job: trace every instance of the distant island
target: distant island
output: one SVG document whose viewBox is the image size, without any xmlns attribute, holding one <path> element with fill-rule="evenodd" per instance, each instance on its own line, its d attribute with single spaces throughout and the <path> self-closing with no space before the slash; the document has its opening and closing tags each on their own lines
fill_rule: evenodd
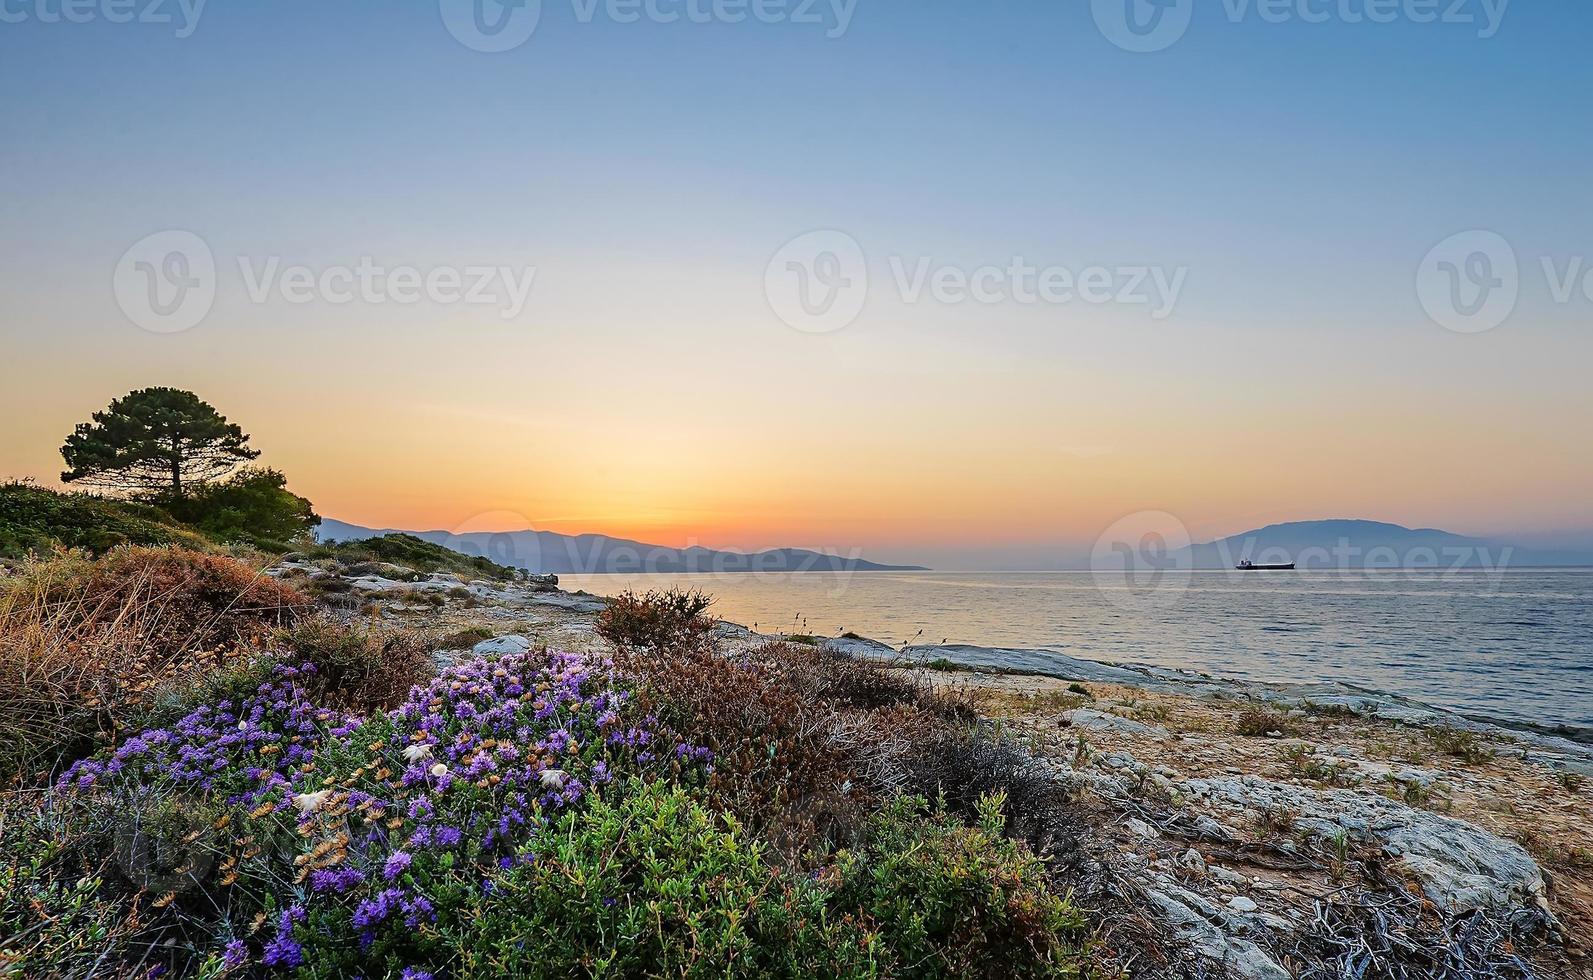
<svg viewBox="0 0 1593 980">
<path fill-rule="evenodd" d="M 832 554 L 797 548 L 782 548 L 749 553 L 694 547 L 681 549 L 596 534 L 569 535 L 537 530 L 456 533 L 440 530 L 375 529 L 327 518 L 316 529 L 317 540 L 329 543 L 403 533 L 464 553 L 533 572 L 562 574 L 717 573 L 762 572 L 927 571 L 923 566 L 883 564 L 848 555 Z"/>
<path fill-rule="evenodd" d="M 1519 547 L 1506 540 L 1471 537 L 1432 528 L 1410 528 L 1390 523 L 1351 518 L 1274 524 L 1183 549 L 1181 565 L 1198 569 L 1231 568 L 1243 560 L 1259 563 L 1294 562 L 1302 569 L 1453 568 L 1494 569 L 1510 566 L 1579 566 L 1593 564 L 1593 554 L 1578 548 L 1554 549 Z"/>
</svg>

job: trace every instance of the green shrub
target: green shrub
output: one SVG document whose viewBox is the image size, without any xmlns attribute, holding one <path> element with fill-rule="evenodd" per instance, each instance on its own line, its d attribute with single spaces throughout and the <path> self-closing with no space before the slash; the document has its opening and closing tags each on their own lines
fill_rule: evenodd
<svg viewBox="0 0 1593 980">
<path fill-rule="evenodd" d="M 498 564 L 484 557 L 467 555 L 408 534 L 393 533 L 371 538 L 317 545 L 304 553 L 309 560 L 333 559 L 347 565 L 354 565 L 364 562 L 377 562 L 401 565 L 423 573 L 448 572 L 464 576 L 504 581 L 516 578 L 519 570 Z"/>
<path fill-rule="evenodd" d="M 61 493 L 22 482 L 0 483 L 0 556 L 22 558 L 29 552 L 47 553 L 55 547 L 83 549 L 99 555 L 123 544 L 148 545 L 179 545 L 196 549 L 207 549 L 211 543 L 202 535 L 179 525 L 171 516 L 151 505 L 106 499 L 82 493 Z"/>
<path fill-rule="evenodd" d="M 180 498 L 163 500 L 163 506 L 182 522 L 198 528 L 217 540 L 254 543 L 269 551 L 281 553 L 292 549 L 288 543 L 309 533 L 320 521 L 308 499 L 293 494 L 286 489 L 286 478 L 280 471 L 262 467 L 245 467 L 224 481 L 198 486 Z"/>
<path fill-rule="evenodd" d="M 842 855 L 828 875 L 839 881 L 825 903 L 832 912 L 866 917 L 876 931 L 882 952 L 890 959 L 889 975 L 934 978 L 975 977 L 1041 977 L 1075 975 L 1083 970 L 1086 920 L 1080 910 L 1047 890 L 1044 866 L 1032 853 L 1003 834 L 1005 799 L 999 794 L 978 800 L 979 825 L 966 827 L 945 811 L 929 809 L 921 798 L 898 797 L 873 818 L 864 846 Z"/>
<path fill-rule="evenodd" d="M 785 874 L 766 862 L 764 848 L 730 819 L 721 819 L 678 788 L 632 782 L 617 800 L 599 800 L 551 828 L 537 860 L 494 881 L 491 896 L 455 941 L 464 975 L 707 977 L 1048 977 L 1074 974 L 1081 968 L 1084 919 L 1077 909 L 1047 891 L 1040 862 L 1001 834 L 999 800 L 987 801 L 984 825 L 966 828 L 944 813 L 931 813 L 921 799 L 898 799 L 872 821 L 866 841 L 815 876 Z"/>
<path fill-rule="evenodd" d="M 462 974 L 558 978 L 578 976 L 759 976 L 786 954 L 777 944 L 771 948 L 758 933 L 784 918 L 779 902 L 783 884 L 764 860 L 760 844 L 749 839 L 733 821 L 721 819 L 677 788 L 632 783 L 615 803 L 598 798 L 583 812 L 565 816 L 553 827 L 535 863 L 514 870 L 494 883 L 493 896 L 460 939 Z"/>
<path fill-rule="evenodd" d="M 75 801 L 56 799 L 42 791 L 0 794 L 0 977 L 82 977 L 92 975 L 100 965 L 117 956 L 138 932 L 136 909 L 106 900 L 102 894 L 117 872 L 110 858 L 111 840 L 91 826 L 89 809 Z"/>
<path fill-rule="evenodd" d="M 493 638 L 495 634 L 493 630 L 485 626 L 476 625 L 468 627 L 446 635 L 436 642 L 437 649 L 448 650 L 458 650 L 469 649 L 479 642 Z"/>
</svg>

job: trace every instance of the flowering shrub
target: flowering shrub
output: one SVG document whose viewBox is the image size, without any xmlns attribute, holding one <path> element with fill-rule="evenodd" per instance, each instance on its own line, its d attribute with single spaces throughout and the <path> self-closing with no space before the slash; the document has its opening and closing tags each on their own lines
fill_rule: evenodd
<svg viewBox="0 0 1593 980">
<path fill-rule="evenodd" d="M 606 658 L 548 651 L 467 660 L 431 675 L 408 653 L 387 666 L 387 639 L 313 620 L 290 634 L 293 648 L 204 673 L 189 690 L 158 699 L 126 737 L 72 766 L 13 821 L 15 794 L 0 801 L 0 976 L 268 976 L 450 980 L 470 976 L 878 977 L 1057 976 L 1083 971 L 1080 914 L 1046 889 L 1043 866 L 1002 827 L 1003 800 L 963 780 L 936 810 L 894 790 L 912 784 L 908 743 L 953 727 L 958 716 L 922 689 L 815 650 L 776 646 L 728 657 L 697 643 Z M 423 676 L 394 703 L 396 676 Z"/>
<path fill-rule="evenodd" d="M 312 666 L 278 664 L 250 696 L 199 707 L 170 726 L 141 732 L 100 757 L 79 762 L 66 771 L 59 785 L 80 795 L 135 798 L 152 793 L 177 793 L 226 805 L 224 814 L 180 838 L 188 846 L 185 876 L 153 875 L 165 889 L 153 903 L 188 916 L 219 907 L 225 918 L 209 925 L 214 954 L 224 964 L 303 968 L 315 976 L 402 969 L 449 957 L 439 938 L 483 896 L 496 875 L 535 859 L 534 839 L 548 822 L 612 781 L 618 772 L 693 781 L 709 764 L 704 750 L 663 736 L 634 709 L 607 662 L 554 652 L 469 660 L 416 687 L 396 710 L 364 719 L 317 705 L 306 695 L 317 681 Z M 151 876 L 131 876 L 146 889 Z"/>
</svg>

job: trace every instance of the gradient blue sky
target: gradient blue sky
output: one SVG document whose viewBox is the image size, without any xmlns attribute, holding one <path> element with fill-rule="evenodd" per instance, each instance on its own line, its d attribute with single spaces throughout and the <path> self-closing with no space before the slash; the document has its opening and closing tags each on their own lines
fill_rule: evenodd
<svg viewBox="0 0 1593 980">
<path fill-rule="evenodd" d="M 1040 566 L 1136 509 L 1168 510 L 1205 538 L 1276 520 L 1355 515 L 1485 534 L 1593 528 L 1592 396 L 1593 302 L 1553 303 L 1537 259 L 1566 262 L 1593 251 L 1590 5 L 1512 2 L 1495 38 L 1461 25 L 1230 22 L 1219 3 L 1201 0 L 1186 37 L 1162 53 L 1127 54 L 1098 32 L 1088 4 L 860 1 L 843 37 L 798 24 L 578 23 L 569 1 L 545 0 L 536 36 L 510 53 L 478 54 L 453 40 L 433 3 L 212 3 L 188 39 L 156 24 L 0 23 L 0 174 L 6 186 L 0 229 L 0 474 L 54 477 L 61 437 L 108 398 L 151 383 L 192 386 L 240 422 L 325 514 L 366 524 L 445 527 L 504 512 L 540 526 L 725 546 L 815 545 L 951 567 Z M 1159 264 L 1190 269 L 1176 315 L 1159 323 L 1124 308 L 910 307 L 874 293 L 859 321 L 837 334 L 803 335 L 772 318 L 761 292 L 764 263 L 785 240 L 813 228 L 841 228 L 863 243 L 877 283 L 893 253 L 957 264 Z M 244 303 L 234 256 L 282 256 L 286 263 L 349 263 L 368 253 L 390 264 L 536 264 L 535 301 L 513 324 L 474 310 Z M 110 272 L 133 241 L 168 227 L 202 234 L 223 264 L 218 310 L 191 332 L 157 336 L 131 326 L 115 307 Z M 1508 323 L 1465 336 L 1435 326 L 1416 301 L 1415 268 L 1434 243 L 1468 228 L 1499 231 L 1522 256 L 1522 301 Z"/>
</svg>

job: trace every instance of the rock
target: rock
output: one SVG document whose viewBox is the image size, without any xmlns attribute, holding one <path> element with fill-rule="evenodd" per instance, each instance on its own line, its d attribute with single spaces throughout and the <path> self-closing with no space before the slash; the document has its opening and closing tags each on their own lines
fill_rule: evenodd
<svg viewBox="0 0 1593 980">
<path fill-rule="evenodd" d="M 1252 913 L 1258 910 L 1258 904 L 1246 896 L 1235 896 L 1230 898 L 1227 904 L 1229 908 L 1236 912 L 1243 914 Z"/>
<path fill-rule="evenodd" d="M 1207 869 L 1206 862 L 1198 850 L 1190 847 L 1180 859 L 1181 866 L 1193 873 L 1203 875 Z"/>
<path fill-rule="evenodd" d="M 558 576 L 553 573 L 526 573 L 525 580 L 531 584 L 557 586 L 559 582 Z"/>
<path fill-rule="evenodd" d="M 1130 818 L 1125 823 L 1125 827 L 1131 832 L 1140 837 L 1151 838 L 1159 837 L 1160 833 L 1153 827 L 1147 823 L 1136 818 Z"/>
<path fill-rule="evenodd" d="M 1196 818 L 1194 828 L 1196 832 L 1202 839 L 1218 843 L 1233 843 L 1239 839 L 1237 835 L 1227 827 L 1209 816 L 1202 814 Z"/>
<path fill-rule="evenodd" d="M 1517 844 L 1502 839 L 1470 823 L 1418 809 L 1384 797 L 1344 790 L 1320 791 L 1280 783 L 1253 776 L 1190 781 L 1186 784 L 1194 794 L 1242 812 L 1293 812 L 1295 828 L 1318 837 L 1331 839 L 1344 835 L 1379 845 L 1388 855 L 1400 857 L 1422 885 L 1427 898 L 1442 909 L 1457 914 L 1486 909 L 1506 911 L 1523 907 L 1542 907 L 1543 874 L 1535 861 Z"/>
<path fill-rule="evenodd" d="M 1164 728 L 1148 725 L 1119 716 L 1085 708 L 1079 708 L 1061 713 L 1061 719 L 1066 726 L 1092 731 L 1103 731 L 1124 734 L 1147 734 L 1157 738 L 1168 738 L 1171 734 Z"/>
<path fill-rule="evenodd" d="M 516 654 L 528 652 L 531 645 L 526 636 L 512 634 L 481 641 L 474 645 L 472 653 L 479 656 L 501 656 L 509 654 Z"/>
<path fill-rule="evenodd" d="M 1195 952 L 1226 967 L 1234 977 L 1244 980 L 1291 980 L 1291 974 L 1251 941 L 1231 935 L 1213 922 L 1224 922 L 1226 917 L 1221 909 L 1192 892 L 1170 885 L 1165 890 L 1148 890 L 1146 896 L 1176 932 L 1177 937 L 1187 943 Z"/>
<path fill-rule="evenodd" d="M 353 577 L 347 580 L 354 591 L 377 593 L 393 591 L 404 591 L 410 587 L 410 583 L 398 581 L 375 575 Z"/>
<path fill-rule="evenodd" d="M 1246 887 L 1251 884 L 1250 879 L 1243 875 L 1218 865 L 1211 865 L 1208 869 L 1210 876 L 1217 880 L 1219 884 L 1235 888 Z"/>
</svg>

